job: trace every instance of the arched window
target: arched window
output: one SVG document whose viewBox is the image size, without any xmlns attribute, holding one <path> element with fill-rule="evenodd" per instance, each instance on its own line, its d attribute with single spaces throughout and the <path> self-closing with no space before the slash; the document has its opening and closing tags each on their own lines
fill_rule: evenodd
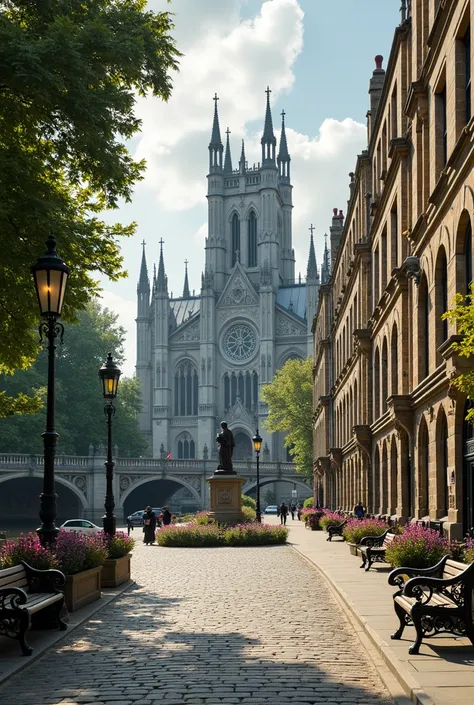
<svg viewBox="0 0 474 705">
<path fill-rule="evenodd" d="M 473 236 L 471 221 L 468 211 L 464 210 L 461 215 L 459 221 L 456 239 L 456 291 L 464 295 L 470 294 L 470 285 L 473 279 L 473 244 L 472 240 Z"/>
<path fill-rule="evenodd" d="M 235 212 L 232 218 L 231 224 L 232 242 L 232 266 L 234 266 L 237 261 L 240 260 L 240 221 L 238 216 Z"/>
<path fill-rule="evenodd" d="M 198 390 L 199 382 L 196 367 L 188 360 L 183 360 L 176 369 L 174 396 L 175 416 L 198 416 Z"/>
<path fill-rule="evenodd" d="M 387 409 L 388 385 L 388 351 L 387 340 L 385 336 L 383 343 L 382 351 L 381 372 L 381 381 L 382 385 L 381 394 L 381 407 L 382 413 L 386 413 Z"/>
<path fill-rule="evenodd" d="M 441 407 L 438 414 L 437 422 L 436 437 L 437 447 L 436 451 L 437 471 L 436 483 L 437 489 L 437 498 L 436 505 L 438 518 L 445 517 L 448 513 L 448 454 L 448 428 L 446 416 L 443 408 Z"/>
<path fill-rule="evenodd" d="M 419 426 L 418 441 L 418 461 L 417 484 L 418 508 L 419 518 L 429 515 L 429 464 L 428 431 L 425 417 L 423 416 Z"/>
<path fill-rule="evenodd" d="M 466 293 L 469 293 L 469 288 L 472 282 L 473 278 L 473 264 L 472 259 L 473 255 L 472 238 L 472 226 L 469 218 L 465 233 L 464 246 L 465 272 L 465 287 Z"/>
<path fill-rule="evenodd" d="M 380 453 L 378 445 L 375 448 L 373 470 L 373 484 L 372 491 L 373 495 L 372 500 L 372 507 L 374 513 L 380 513 Z"/>
<path fill-rule="evenodd" d="M 392 327 L 391 348 L 391 394 L 396 395 L 399 393 L 398 388 L 398 329 L 396 323 Z"/>
<path fill-rule="evenodd" d="M 195 459 L 195 442 L 192 437 L 188 433 L 184 433 L 178 437 L 177 446 L 177 455 L 178 459 Z"/>
<path fill-rule="evenodd" d="M 389 504 L 388 511 L 390 515 L 396 513 L 398 501 L 397 502 L 398 492 L 397 484 L 398 470 L 398 450 L 395 436 L 392 436 L 390 456 L 390 473 L 389 496 Z"/>
<path fill-rule="evenodd" d="M 256 216 L 254 211 L 252 210 L 249 215 L 248 222 L 248 267 L 257 267 L 257 221 Z"/>
<path fill-rule="evenodd" d="M 426 276 L 423 272 L 418 289 L 418 343 L 419 347 L 418 354 L 418 382 L 421 382 L 429 374 L 429 296 Z"/>
<path fill-rule="evenodd" d="M 223 378 L 224 386 L 224 406 L 226 410 L 230 408 L 236 403 L 238 398 L 249 411 L 255 412 L 257 410 L 258 398 L 258 374 L 254 371 L 242 371 L 240 372 L 225 373 Z"/>
<path fill-rule="evenodd" d="M 447 261 L 444 247 L 440 247 L 436 261 L 435 278 L 435 317 L 436 321 L 435 325 L 436 341 L 436 348 L 438 348 L 443 342 L 447 340 L 448 334 L 448 320 L 442 320 L 442 316 L 448 307 L 448 293 L 447 270 Z M 441 364 L 442 360 L 441 354 L 437 351 L 437 365 Z"/>
<path fill-rule="evenodd" d="M 387 514 L 388 510 L 388 462 L 387 443 L 384 441 L 382 449 L 381 479 L 381 513 Z"/>
<path fill-rule="evenodd" d="M 380 415 L 380 356 L 378 347 L 375 352 L 374 361 L 374 375 L 373 394 L 374 412 L 373 417 L 373 421 L 377 420 Z"/>
</svg>

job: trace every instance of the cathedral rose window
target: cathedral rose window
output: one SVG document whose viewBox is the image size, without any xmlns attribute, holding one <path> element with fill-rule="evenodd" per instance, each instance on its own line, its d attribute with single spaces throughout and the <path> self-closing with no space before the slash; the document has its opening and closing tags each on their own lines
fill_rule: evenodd
<svg viewBox="0 0 474 705">
<path fill-rule="evenodd" d="M 257 345 L 256 335 L 253 329 L 249 326 L 245 324 L 238 324 L 231 327 L 227 332 L 223 341 L 223 349 L 228 358 L 237 362 L 243 362 L 250 359 L 254 355 Z"/>
</svg>

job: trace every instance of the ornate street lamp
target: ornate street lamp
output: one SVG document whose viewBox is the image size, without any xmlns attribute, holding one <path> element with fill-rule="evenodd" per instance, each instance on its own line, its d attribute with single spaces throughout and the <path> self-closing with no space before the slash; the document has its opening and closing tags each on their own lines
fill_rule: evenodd
<svg viewBox="0 0 474 705">
<path fill-rule="evenodd" d="M 259 457 L 261 449 L 262 443 L 262 438 L 259 434 L 258 428 L 257 427 L 255 436 L 252 439 L 254 450 L 256 454 L 257 483 L 256 488 L 256 521 L 261 523 L 260 491 L 259 461 Z"/>
<path fill-rule="evenodd" d="M 40 256 L 36 264 L 31 267 L 40 309 L 40 313 L 43 319 L 39 325 L 40 342 L 46 337 L 48 344 L 48 365 L 47 388 L 46 429 L 42 435 L 44 446 L 43 490 L 40 496 L 40 510 L 39 514 L 42 524 L 37 530 L 42 546 L 48 546 L 55 543 L 58 532 L 55 523 L 57 513 L 54 472 L 55 457 L 58 434 L 55 429 L 55 351 L 57 337 L 62 342 L 64 331 L 63 325 L 57 320 L 61 315 L 65 292 L 70 269 L 58 255 L 56 251 L 56 242 L 54 237 L 51 233 L 46 243 L 48 249 L 44 256 Z"/>
<path fill-rule="evenodd" d="M 116 397 L 121 372 L 113 360 L 111 353 L 109 351 L 106 361 L 99 370 L 99 376 L 101 381 L 103 396 L 106 402 L 104 408 L 104 412 L 107 417 L 108 438 L 107 441 L 107 460 L 105 464 L 106 472 L 106 477 L 105 514 L 103 517 L 103 524 L 104 532 L 111 536 L 115 535 L 116 529 L 116 519 L 114 515 L 115 502 L 113 492 L 113 475 L 114 463 L 112 459 L 112 418 L 115 413 L 115 408 L 112 402 Z"/>
</svg>

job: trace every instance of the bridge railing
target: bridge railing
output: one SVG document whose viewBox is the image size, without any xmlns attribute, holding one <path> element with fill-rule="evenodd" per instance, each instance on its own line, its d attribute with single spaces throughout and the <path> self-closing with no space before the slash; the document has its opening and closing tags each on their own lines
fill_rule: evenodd
<svg viewBox="0 0 474 705">
<path fill-rule="evenodd" d="M 28 454 L 10 453 L 8 454 L 0 454 L 0 467 L 21 467 L 42 466 L 44 463 L 44 458 L 42 454 Z M 90 456 L 61 455 L 56 456 L 55 462 L 56 466 L 80 467 L 87 468 L 92 465 Z"/>
</svg>

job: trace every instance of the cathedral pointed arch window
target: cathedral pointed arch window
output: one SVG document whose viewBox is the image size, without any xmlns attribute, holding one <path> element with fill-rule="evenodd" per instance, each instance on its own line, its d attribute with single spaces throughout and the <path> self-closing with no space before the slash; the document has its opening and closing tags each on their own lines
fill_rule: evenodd
<svg viewBox="0 0 474 705">
<path fill-rule="evenodd" d="M 195 441 L 189 433 L 183 433 L 178 437 L 177 442 L 177 455 L 178 459 L 195 459 L 196 455 L 195 450 Z"/>
<path fill-rule="evenodd" d="M 258 402 L 258 376 L 256 371 L 241 371 L 239 372 L 225 373 L 223 378 L 224 396 L 224 407 L 227 412 L 239 400 L 249 412 L 256 413 Z"/>
<path fill-rule="evenodd" d="M 174 416 L 198 416 L 198 392 L 199 382 L 196 367 L 188 360 L 184 360 L 177 367 L 174 380 Z"/>
<path fill-rule="evenodd" d="M 249 215 L 248 222 L 248 267 L 257 267 L 257 219 L 254 211 L 252 210 Z"/>
<path fill-rule="evenodd" d="M 240 221 L 237 213 L 234 213 L 232 217 L 231 224 L 231 236 L 232 258 L 232 266 L 234 266 L 238 260 L 240 262 Z"/>
</svg>

